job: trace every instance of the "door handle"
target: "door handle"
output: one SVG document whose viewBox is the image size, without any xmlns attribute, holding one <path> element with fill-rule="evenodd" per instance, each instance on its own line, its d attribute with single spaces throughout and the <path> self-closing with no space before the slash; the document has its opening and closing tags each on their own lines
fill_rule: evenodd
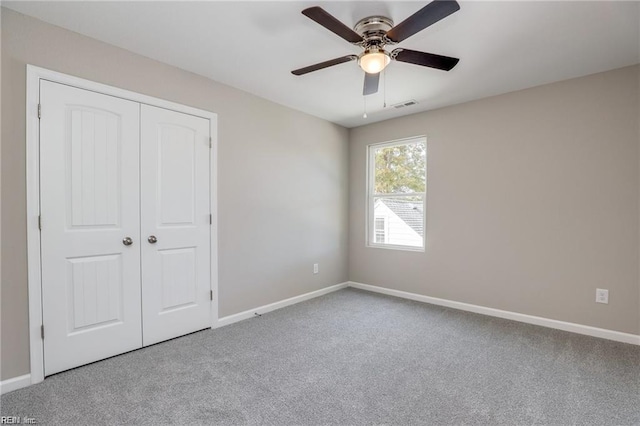
<svg viewBox="0 0 640 426">
<path fill-rule="evenodd" d="M 153 235 L 152 235 L 148 237 L 148 242 L 152 244 L 155 244 L 157 242 L 157 238 Z"/>
<path fill-rule="evenodd" d="M 122 242 L 125 246 L 129 246 L 133 244 L 133 240 L 129 237 L 125 237 L 122 241 Z"/>
</svg>

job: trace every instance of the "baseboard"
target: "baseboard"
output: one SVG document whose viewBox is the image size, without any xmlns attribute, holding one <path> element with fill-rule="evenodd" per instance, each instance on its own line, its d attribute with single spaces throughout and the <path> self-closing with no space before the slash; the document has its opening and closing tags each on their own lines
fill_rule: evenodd
<svg viewBox="0 0 640 426">
<path fill-rule="evenodd" d="M 318 290 L 221 318 L 217 322 L 216 328 L 232 324 L 253 317 L 257 314 L 263 314 L 349 287 L 417 301 L 505 319 L 586 335 L 640 346 L 640 336 L 616 331 L 540 317 L 476 305 L 433 297 L 355 282 L 345 282 Z M 31 374 L 0 381 L 0 395 L 31 385 Z"/>
<path fill-rule="evenodd" d="M 347 286 L 359 289 L 393 296 L 456 309 L 536 325 L 611 340 L 636 345 L 640 345 L 640 335 L 626 333 L 573 323 L 524 314 L 492 308 L 460 302 L 432 297 L 376 286 L 354 282 L 349 282 Z"/>
<path fill-rule="evenodd" d="M 22 388 L 26 387 L 31 385 L 31 374 L 26 374 L 24 375 L 5 380 L 0 382 L 0 395 Z"/>
<path fill-rule="evenodd" d="M 242 320 L 254 317 L 256 313 L 260 315 L 269 312 L 298 303 L 327 294 L 347 287 L 349 283 L 345 282 L 290 298 L 236 314 L 220 318 L 217 323 L 216 328 L 231 324 Z M 31 374 L 24 375 L 5 380 L 0 382 L 0 395 L 22 388 L 26 387 L 31 385 Z"/>
<path fill-rule="evenodd" d="M 346 288 L 349 283 L 345 282 L 317 290 L 270 304 L 259 307 L 235 314 L 223 317 L 218 319 L 216 328 L 217 328 L 231 324 L 253 317 L 257 314 L 261 315 L 263 314 L 314 298 L 339 290 Z"/>
</svg>

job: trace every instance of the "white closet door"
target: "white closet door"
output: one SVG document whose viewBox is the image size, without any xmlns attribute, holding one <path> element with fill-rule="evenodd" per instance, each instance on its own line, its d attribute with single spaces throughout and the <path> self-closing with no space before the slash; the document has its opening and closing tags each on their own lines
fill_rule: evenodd
<svg viewBox="0 0 640 426">
<path fill-rule="evenodd" d="M 144 346 L 210 327 L 211 306 L 210 295 L 210 209 L 209 120 L 164 109 L 142 105 L 141 112 L 141 226 L 143 242 L 142 253 L 143 333 Z"/>
<path fill-rule="evenodd" d="M 45 371 L 47 375 L 138 348 L 142 346 L 141 319 L 139 208 L 139 104 L 121 99 L 42 80 L 40 90 L 42 109 L 40 151 L 42 238 L 41 244 Z M 130 246 L 122 243 L 127 237 L 133 242 Z"/>
</svg>

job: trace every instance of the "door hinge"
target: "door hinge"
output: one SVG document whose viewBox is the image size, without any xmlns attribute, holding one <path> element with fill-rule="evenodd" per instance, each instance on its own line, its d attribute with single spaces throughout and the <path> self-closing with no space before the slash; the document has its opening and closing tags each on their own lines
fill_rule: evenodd
<svg viewBox="0 0 640 426">
<path fill-rule="evenodd" d="M 209 215 L 210 223 L 211 225 L 212 223 L 212 214 Z"/>
<path fill-rule="evenodd" d="M 42 230 L 42 222 L 40 214 L 38 217 L 38 226 L 39 230 Z"/>
<path fill-rule="evenodd" d="M 213 290 L 210 290 L 210 300 L 213 301 Z"/>
<path fill-rule="evenodd" d="M 212 146 L 212 137 L 209 137 L 209 147 L 211 150 Z"/>
<path fill-rule="evenodd" d="M 38 118 L 39 119 L 41 119 L 41 104 L 38 104 L 37 110 Z"/>
<path fill-rule="evenodd" d="M 44 329 L 44 325 L 41 325 L 41 338 L 44 339 L 45 335 Z"/>
</svg>

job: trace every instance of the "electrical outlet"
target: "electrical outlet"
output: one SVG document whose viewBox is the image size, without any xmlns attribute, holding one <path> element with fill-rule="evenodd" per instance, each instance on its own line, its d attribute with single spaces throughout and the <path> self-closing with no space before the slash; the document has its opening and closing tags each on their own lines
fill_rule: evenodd
<svg viewBox="0 0 640 426">
<path fill-rule="evenodd" d="M 608 290 L 606 289 L 596 289 L 596 303 L 599 303 L 608 304 Z"/>
<path fill-rule="evenodd" d="M 317 263 L 316 262 L 313 266 L 313 272 L 314 274 L 318 274 L 319 272 L 319 264 Z"/>
</svg>

